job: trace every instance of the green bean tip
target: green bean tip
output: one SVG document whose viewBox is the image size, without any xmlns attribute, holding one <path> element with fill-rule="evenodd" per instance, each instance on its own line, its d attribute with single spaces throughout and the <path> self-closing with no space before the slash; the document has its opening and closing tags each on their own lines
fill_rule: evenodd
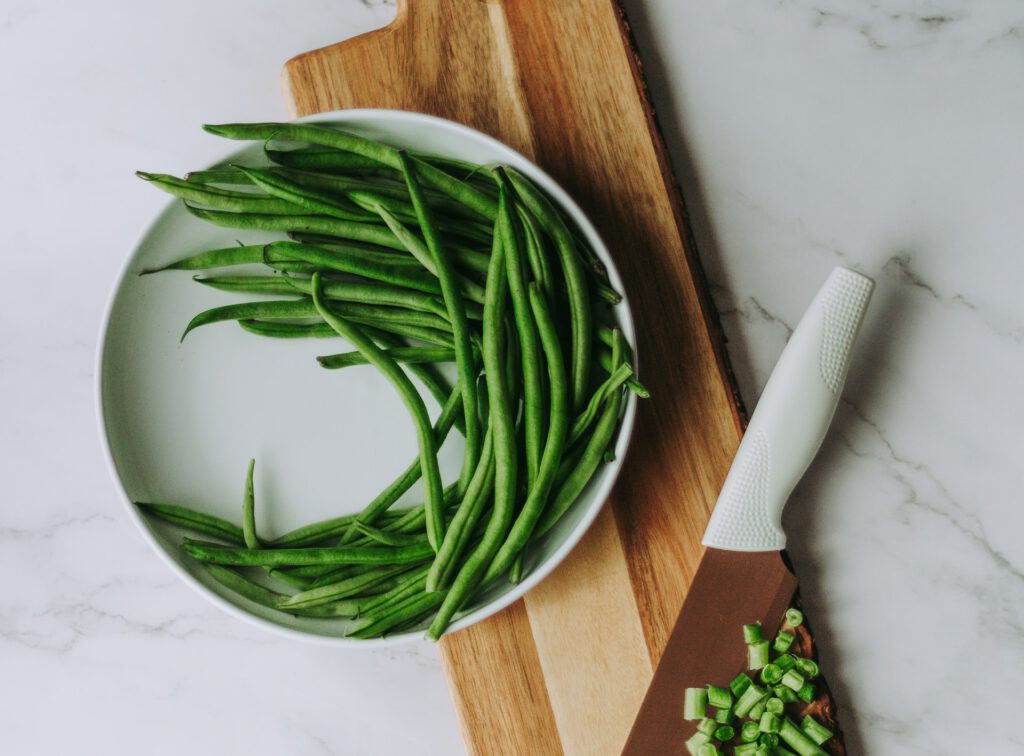
<svg viewBox="0 0 1024 756">
<path fill-rule="evenodd" d="M 632 392 L 640 398 L 647 399 L 651 397 L 649 390 L 644 385 L 632 377 L 627 383 L 627 385 Z"/>
</svg>

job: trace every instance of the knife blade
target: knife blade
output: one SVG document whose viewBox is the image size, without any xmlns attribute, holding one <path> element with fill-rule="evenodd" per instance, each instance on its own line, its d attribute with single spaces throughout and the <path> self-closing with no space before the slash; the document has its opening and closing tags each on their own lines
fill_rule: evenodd
<svg viewBox="0 0 1024 756">
<path fill-rule="evenodd" d="M 622 753 L 626 756 L 668 756 L 686 753 L 685 743 L 698 724 L 683 718 L 685 688 L 726 684 L 745 668 L 746 648 L 742 641 L 741 625 L 761 621 L 766 638 L 773 638 L 799 586 L 784 551 L 786 538 L 780 523 L 784 505 L 820 447 L 833 417 L 849 367 L 851 352 L 874 287 L 872 279 L 845 268 L 836 268 L 816 295 L 787 344 L 762 393 L 716 503 L 702 541 L 706 548 Z"/>
</svg>

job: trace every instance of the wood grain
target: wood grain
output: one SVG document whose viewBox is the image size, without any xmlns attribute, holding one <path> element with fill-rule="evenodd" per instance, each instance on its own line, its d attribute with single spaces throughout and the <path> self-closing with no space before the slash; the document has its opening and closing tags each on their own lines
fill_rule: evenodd
<svg viewBox="0 0 1024 756">
<path fill-rule="evenodd" d="M 640 372 L 653 397 L 641 404 L 632 448 L 608 508 L 567 561 L 522 601 L 492 619 L 442 639 L 439 648 L 470 754 L 612 754 L 620 751 L 703 550 L 698 541 L 741 434 L 741 420 L 720 337 L 686 227 L 685 213 L 642 80 L 641 70 L 622 9 L 612 0 L 407 0 L 390 27 L 292 59 L 283 72 L 286 97 L 295 115 L 352 107 L 388 107 L 421 111 L 460 121 L 495 136 L 534 159 L 572 194 L 595 223 L 615 258 L 635 310 Z"/>
</svg>

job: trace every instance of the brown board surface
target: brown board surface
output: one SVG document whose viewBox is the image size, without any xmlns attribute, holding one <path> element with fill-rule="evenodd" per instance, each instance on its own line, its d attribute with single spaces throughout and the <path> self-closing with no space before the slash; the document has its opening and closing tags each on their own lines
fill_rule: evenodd
<svg viewBox="0 0 1024 756">
<path fill-rule="evenodd" d="M 400 0 L 397 19 L 386 28 L 289 60 L 283 76 L 286 99 L 295 116 L 357 106 L 415 110 L 460 121 L 498 138 L 535 160 L 568 190 L 593 220 L 612 253 L 634 307 L 640 375 L 653 397 L 641 403 L 632 448 L 609 504 L 578 547 L 552 575 L 520 601 L 497 616 L 442 639 L 439 649 L 468 750 L 471 754 L 615 754 L 621 750 L 703 550 L 699 541 L 741 435 L 741 415 L 729 377 L 720 334 L 687 229 L 685 212 L 651 108 L 625 16 L 617 0 Z"/>
</svg>

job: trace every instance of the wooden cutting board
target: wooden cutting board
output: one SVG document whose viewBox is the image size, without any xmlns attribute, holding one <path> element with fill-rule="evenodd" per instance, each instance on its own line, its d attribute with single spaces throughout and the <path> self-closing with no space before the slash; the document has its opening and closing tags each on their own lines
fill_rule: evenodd
<svg viewBox="0 0 1024 756">
<path fill-rule="evenodd" d="M 402 108 L 443 116 L 487 132 L 534 159 L 569 191 L 593 220 L 614 256 L 635 311 L 640 376 L 653 395 L 641 404 L 632 448 L 610 502 L 576 550 L 552 575 L 519 602 L 493 618 L 442 639 L 439 650 L 470 754 L 615 754 L 620 751 L 702 552 L 699 540 L 741 434 L 741 411 L 731 382 L 720 333 L 687 226 L 685 210 L 650 103 L 627 20 L 617 0 L 401 0 L 396 20 L 386 28 L 289 60 L 283 74 L 285 95 L 295 116 L 352 107 Z"/>
</svg>

